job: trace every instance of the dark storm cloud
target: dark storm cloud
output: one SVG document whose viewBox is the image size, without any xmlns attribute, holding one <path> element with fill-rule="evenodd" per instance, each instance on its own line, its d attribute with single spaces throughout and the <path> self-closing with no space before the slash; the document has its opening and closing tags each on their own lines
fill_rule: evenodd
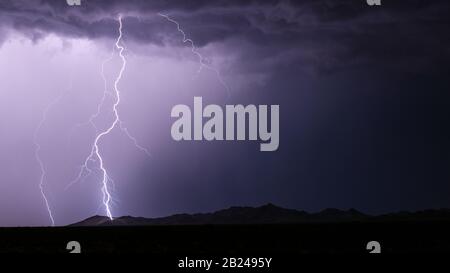
<svg viewBox="0 0 450 273">
<path fill-rule="evenodd" d="M 287 51 L 297 51 L 289 55 L 289 60 L 279 59 L 280 63 L 287 61 L 297 61 L 325 72 L 368 63 L 381 63 L 411 68 L 431 65 L 423 60 L 425 55 L 429 61 L 437 62 L 450 55 L 444 45 L 450 42 L 447 32 L 450 22 L 450 18 L 446 15 L 450 10 L 446 1 L 396 1 L 383 3 L 382 7 L 370 7 L 363 1 L 342 0 L 324 1 L 179 1 L 154 1 L 84 0 L 81 7 L 69 7 L 64 0 L 54 0 L 14 1 L 2 1 L 0 7 L 1 25 L 13 28 L 28 34 L 35 39 L 49 33 L 77 37 L 99 38 L 104 37 L 116 37 L 115 18 L 119 12 L 127 15 L 125 21 L 126 39 L 132 39 L 142 43 L 162 44 L 180 40 L 166 38 L 179 34 L 174 31 L 174 26 L 156 14 L 160 12 L 169 14 L 181 23 L 184 29 L 199 47 L 216 42 L 229 42 L 247 55 L 249 60 L 278 57 Z M 436 36 L 440 36 L 440 42 L 436 44 Z M 238 46 L 231 41 L 238 41 Z"/>
<path fill-rule="evenodd" d="M 256 5 L 249 1 L 139 1 L 99 0 L 84 1 L 81 7 L 69 7 L 64 0 L 51 0 L 17 1 L 7 0 L 0 3 L 1 24 L 23 31 L 53 32 L 70 36 L 76 36 L 93 38 L 116 35 L 113 31 L 107 29 L 106 25 L 111 25 L 119 13 L 137 16 L 141 22 L 153 23 L 149 29 L 150 24 L 145 24 L 138 27 L 135 32 L 131 31 L 130 38 L 136 38 L 148 42 L 155 42 L 154 36 L 150 35 L 139 35 L 143 30 L 156 32 L 165 22 L 156 13 L 161 12 L 167 13 L 178 12 L 182 13 L 185 18 L 188 12 L 194 17 L 198 16 L 201 18 L 193 18 L 188 23 L 198 26 L 199 19 L 201 24 L 208 25 L 212 23 L 220 28 L 224 30 L 241 26 L 245 21 L 232 14 L 222 16 L 214 21 L 210 16 L 201 14 L 216 9 L 227 9 L 250 6 L 263 7 L 275 2 L 268 1 L 263 4 Z M 214 40 L 214 36 L 218 36 L 213 29 L 205 32 L 200 29 L 198 35 L 205 36 L 199 44 L 203 45 Z M 146 18 L 150 14 L 153 18 Z M 227 34 L 232 35 L 229 29 Z"/>
</svg>

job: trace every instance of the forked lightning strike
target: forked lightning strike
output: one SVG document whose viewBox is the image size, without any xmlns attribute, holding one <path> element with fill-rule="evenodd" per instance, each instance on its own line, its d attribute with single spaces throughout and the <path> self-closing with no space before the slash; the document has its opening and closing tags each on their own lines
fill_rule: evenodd
<svg viewBox="0 0 450 273">
<path fill-rule="evenodd" d="M 99 131 L 94 121 L 100 114 L 108 96 L 113 96 L 109 91 L 108 93 L 107 80 L 105 74 L 105 65 L 113 59 L 114 55 L 114 48 L 120 49 L 124 46 L 118 47 L 116 42 L 110 56 L 102 62 L 101 69 L 101 76 L 104 84 L 104 88 L 102 97 L 97 107 L 97 112 L 90 116 L 87 122 L 81 123 L 76 125 L 72 130 L 72 132 L 75 128 L 84 126 L 89 125 L 94 128 L 96 136 L 99 136 Z M 95 162 L 94 151 L 94 145 L 91 151 L 91 153 L 80 167 L 81 169 L 77 177 L 68 184 L 65 188 L 66 190 L 82 179 L 83 179 L 91 175 L 93 171 L 89 166 L 89 162 Z M 119 117 L 118 121 L 120 130 L 129 138 L 136 148 L 144 153 L 151 158 L 151 155 L 148 149 L 140 145 L 135 137 L 129 132 L 128 128 L 125 127 L 123 122 L 122 122 Z M 120 43 L 124 45 L 120 35 L 119 37 Z M 121 17 L 119 20 L 119 25 L 121 22 Z M 119 31 L 121 36 L 121 28 Z M 117 87 L 115 91 L 117 95 Z M 85 171 L 88 174 L 84 175 Z M 120 52 L 121 54 L 125 48 Z M 111 182 L 112 180 L 110 177 L 109 179 Z M 123 55 L 121 57 L 125 58 Z M 118 118 L 118 112 L 117 115 Z"/>
<path fill-rule="evenodd" d="M 119 35 L 115 43 L 115 47 L 118 49 L 120 58 L 122 62 L 122 64 L 118 75 L 114 82 L 115 101 L 113 105 L 112 111 L 114 115 L 114 119 L 110 126 L 105 130 L 97 134 L 90 153 L 86 159 L 79 175 L 78 179 L 82 177 L 82 174 L 85 170 L 91 173 L 92 171 L 87 164 L 91 161 L 95 162 L 98 161 L 98 167 L 102 174 L 101 190 L 103 196 L 102 201 L 106 211 L 107 216 L 113 221 L 113 217 L 110 205 L 112 198 L 109 189 L 109 182 L 112 181 L 108 174 L 107 170 L 105 167 L 103 158 L 101 155 L 99 145 L 101 139 L 115 129 L 117 125 L 121 126 L 121 122 L 119 116 L 118 109 L 121 99 L 118 85 L 121 79 L 126 66 L 126 59 L 123 54 L 124 48 L 121 44 L 122 36 L 122 17 L 120 14 L 118 19 L 119 23 Z M 106 80 L 104 76 L 104 64 L 110 60 L 108 58 L 102 65 L 102 76 L 105 82 L 105 89 L 102 100 L 97 108 L 98 112 L 88 121 L 96 128 L 92 120 L 98 115 L 103 104 L 107 93 L 106 90 Z M 135 142 L 135 138 L 131 139 Z"/>
<path fill-rule="evenodd" d="M 120 93 L 118 85 L 122 78 L 123 73 L 126 67 L 127 63 L 126 59 L 123 53 L 125 49 L 122 39 L 123 34 L 122 29 L 123 25 L 121 14 L 118 18 L 119 28 L 119 34 L 114 45 L 118 51 L 122 64 L 119 72 L 114 82 L 114 96 L 107 91 L 107 81 L 104 72 L 104 68 L 107 63 L 112 60 L 114 52 L 113 50 L 110 57 L 103 62 L 101 68 L 101 75 L 104 82 L 104 90 L 102 98 L 97 107 L 97 112 L 93 114 L 85 124 L 91 125 L 95 129 L 96 135 L 90 153 L 84 162 L 76 179 L 69 184 L 66 189 L 82 178 L 84 173 L 87 172 L 89 176 L 93 171 L 89 165 L 90 162 L 98 162 L 96 169 L 100 171 L 102 175 L 101 188 L 102 196 L 102 202 L 109 219 L 113 220 L 113 215 L 111 209 L 112 196 L 110 192 L 110 185 L 113 181 L 110 177 L 105 166 L 104 160 L 101 154 L 99 145 L 103 137 L 111 133 L 117 127 L 133 142 L 134 146 L 149 156 L 151 155 L 147 149 L 139 145 L 135 137 L 132 136 L 120 118 L 118 110 L 121 100 Z M 178 22 L 174 20 L 167 15 L 158 12 L 158 15 L 163 17 L 170 22 L 175 24 L 178 32 L 182 34 L 183 38 L 182 42 L 190 44 L 191 52 L 198 57 L 200 66 L 197 72 L 200 73 L 203 68 L 213 71 L 216 75 L 218 80 L 225 90 L 227 94 L 227 100 L 230 96 L 230 90 L 228 86 L 222 78 L 219 71 L 207 63 L 205 58 L 199 53 L 192 39 L 188 38 Z M 37 135 L 46 119 L 47 113 L 49 110 L 60 98 L 45 108 L 43 117 L 36 130 L 34 135 L 35 151 L 35 155 L 41 170 L 40 184 L 39 185 L 43 199 L 47 208 L 52 225 L 55 225 L 52 211 L 45 193 L 44 182 L 46 174 L 44 164 L 40 157 L 40 151 L 41 147 L 37 141 Z M 114 119 L 108 128 L 100 132 L 94 122 L 94 121 L 100 114 L 105 103 L 106 97 L 109 95 L 113 96 L 115 100 L 112 109 Z M 79 124 L 76 126 L 81 126 L 84 124 Z"/>
</svg>

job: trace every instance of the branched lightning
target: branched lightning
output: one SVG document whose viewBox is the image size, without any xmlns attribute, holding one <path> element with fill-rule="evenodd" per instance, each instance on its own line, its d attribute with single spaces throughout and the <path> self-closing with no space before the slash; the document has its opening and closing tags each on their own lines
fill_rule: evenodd
<svg viewBox="0 0 450 273">
<path fill-rule="evenodd" d="M 108 128 L 96 135 L 90 154 L 86 159 L 78 178 L 81 178 L 84 170 L 92 172 L 89 166 L 89 161 L 98 162 L 98 168 L 101 172 L 102 176 L 101 189 L 103 197 L 102 200 L 104 206 L 108 217 L 113 220 L 110 204 L 112 201 L 112 197 L 109 188 L 109 184 L 112 180 L 109 176 L 108 172 L 104 164 L 104 160 L 100 152 L 99 144 L 103 137 L 109 134 L 118 126 L 130 136 L 128 130 L 124 130 L 119 115 L 118 110 L 121 100 L 120 92 L 118 86 L 121 79 L 127 63 L 123 52 L 125 48 L 121 45 L 122 35 L 122 16 L 119 16 L 118 20 L 119 24 L 119 35 L 115 43 L 115 46 L 119 53 L 119 56 L 122 62 L 119 73 L 114 82 L 115 101 L 112 108 L 114 119 Z M 89 122 L 96 128 L 92 121 L 98 115 L 106 97 L 106 83 L 105 85 L 105 90 L 103 98 L 98 107 L 98 112 L 92 116 Z M 110 60 L 106 60 L 102 66 L 102 76 L 105 82 L 104 71 L 103 72 L 104 64 Z M 131 139 L 136 143 L 135 137 Z"/>
<path fill-rule="evenodd" d="M 41 172 L 39 182 L 39 188 L 51 222 L 51 226 L 55 226 L 55 221 L 52 210 L 47 197 L 45 190 L 45 179 L 47 175 L 44 162 L 40 156 L 41 146 L 39 143 L 38 138 L 39 133 L 45 123 L 47 119 L 48 112 L 62 99 L 66 92 L 61 92 L 58 97 L 49 104 L 47 106 L 44 110 L 41 119 L 38 124 L 33 134 L 33 141 L 35 148 L 35 158 L 38 163 Z M 72 86 L 72 79 L 71 77 L 68 90 L 70 90 Z"/>
<path fill-rule="evenodd" d="M 105 66 L 105 65 L 113 59 L 114 55 L 114 47 L 110 55 L 107 59 L 102 62 L 101 67 L 101 73 L 100 73 L 104 83 L 104 88 L 102 97 L 100 102 L 97 106 L 97 111 L 91 116 L 87 122 L 76 125 L 76 127 L 80 127 L 84 125 L 91 125 L 96 131 L 96 133 L 98 133 L 98 129 L 95 124 L 94 121 L 100 114 L 103 106 L 108 95 L 112 95 L 108 92 L 107 86 L 107 82 L 106 77 L 104 72 Z"/>
<path fill-rule="evenodd" d="M 99 131 L 94 121 L 100 114 L 105 103 L 106 98 L 109 96 L 113 96 L 108 90 L 107 85 L 107 81 L 104 70 L 105 70 L 105 65 L 113 59 L 115 49 L 120 49 L 120 56 L 124 61 L 125 59 L 122 53 L 123 53 L 125 44 L 122 40 L 122 22 L 120 16 L 119 21 L 119 36 L 115 44 L 110 56 L 102 62 L 101 67 L 101 72 L 100 72 L 104 85 L 103 95 L 97 107 L 96 113 L 92 114 L 88 120 L 88 121 L 76 125 L 73 129 L 87 125 L 89 125 L 95 129 L 96 136 L 99 136 Z M 89 162 L 96 162 L 95 149 L 95 141 L 91 151 L 91 152 L 84 162 L 80 167 L 80 171 L 77 177 L 68 184 L 65 188 L 66 190 L 79 181 L 89 176 L 93 171 L 89 166 Z M 129 138 L 136 148 L 144 153 L 151 158 L 151 155 L 148 149 L 140 145 L 135 137 L 130 133 L 128 129 L 120 119 L 116 107 L 117 109 L 118 104 L 113 107 L 113 112 L 118 120 L 117 121 L 120 129 L 128 139 Z M 117 94 L 118 92 L 117 85 L 115 85 L 116 100 L 118 98 Z M 119 76 L 120 78 L 123 71 L 122 70 Z M 111 182 L 113 181 L 110 177 L 109 180 Z M 119 42 L 122 46 L 118 46 Z M 115 126 L 118 124 L 113 124 Z M 83 174 L 88 173 L 85 175 Z"/>
<path fill-rule="evenodd" d="M 223 79 L 219 71 L 215 68 L 211 66 L 207 63 L 207 59 L 203 57 L 199 51 L 197 49 L 193 40 L 187 37 L 186 33 L 184 32 L 179 23 L 170 17 L 166 14 L 160 13 L 158 13 L 158 15 L 163 17 L 170 22 L 176 25 L 177 29 L 177 31 L 181 33 L 183 37 L 183 38 L 182 42 L 190 44 L 191 50 L 192 53 L 197 56 L 198 60 L 199 60 L 200 66 L 197 72 L 197 74 L 201 72 L 203 68 L 205 68 L 212 71 L 216 74 L 218 80 L 222 86 L 223 86 L 227 93 L 227 100 L 230 96 L 230 89 Z"/>
<path fill-rule="evenodd" d="M 129 131 L 120 118 L 118 108 L 121 102 L 121 94 L 118 86 L 127 65 L 127 61 L 124 54 L 125 49 L 125 45 L 123 41 L 123 27 L 122 16 L 119 14 L 118 21 L 119 26 L 117 38 L 110 56 L 101 64 L 101 76 L 104 82 L 104 88 L 102 97 L 97 106 L 96 112 L 92 114 L 87 122 L 76 125 L 78 127 L 88 125 L 95 129 L 95 138 L 91 147 L 90 152 L 80 167 L 80 171 L 77 177 L 66 188 L 66 189 L 78 181 L 92 174 L 96 170 L 101 173 L 101 178 L 102 206 L 103 206 L 109 219 L 113 220 L 113 214 L 111 210 L 111 205 L 113 201 L 111 192 L 114 188 L 114 181 L 110 177 L 100 150 L 100 144 L 103 138 L 110 134 L 115 129 L 119 129 L 131 140 L 135 147 L 149 156 L 151 156 L 148 150 L 144 147 L 138 144 L 137 140 Z M 35 156 L 40 168 L 41 172 L 39 187 L 49 215 L 53 227 L 55 222 L 51 208 L 45 190 L 45 182 L 46 172 L 44 163 L 40 156 L 41 147 L 38 141 L 38 134 L 46 120 L 49 111 L 61 98 L 63 93 L 55 101 L 48 105 L 44 112 L 41 120 L 34 133 Z M 200 73 L 204 68 L 214 72 L 219 82 L 223 87 L 227 94 L 227 100 L 230 96 L 230 89 L 223 79 L 220 73 L 216 68 L 212 67 L 197 49 L 193 40 L 188 37 L 181 27 L 179 23 L 166 14 L 158 13 L 158 15 L 176 25 L 178 32 L 182 34 L 182 42 L 190 45 L 191 51 L 198 59 L 200 65 L 197 72 Z M 114 81 L 113 92 L 108 92 L 108 86 L 105 74 L 105 65 L 112 60 L 117 50 L 121 61 L 121 67 Z M 113 120 L 106 129 L 101 130 L 96 126 L 95 121 L 105 106 L 105 101 L 109 95 L 114 101 L 111 111 L 113 115 Z"/>
<path fill-rule="evenodd" d="M 97 111 L 91 115 L 87 122 L 77 124 L 71 131 L 73 132 L 75 128 L 81 127 L 87 125 L 92 126 L 95 130 L 95 135 L 97 136 L 99 134 L 98 129 L 94 122 L 94 121 L 100 114 L 103 106 L 108 95 L 112 95 L 108 92 L 107 85 L 107 80 L 104 72 L 105 66 L 108 62 L 112 60 L 114 56 L 114 50 L 116 46 L 115 45 L 111 52 L 110 56 L 102 62 L 101 67 L 101 71 L 100 73 L 103 80 L 104 85 L 103 94 L 101 100 L 97 106 Z M 91 154 L 87 157 L 83 165 L 80 166 L 80 171 L 77 177 L 72 181 L 65 187 L 66 190 L 81 179 L 87 177 L 92 173 L 92 169 L 90 169 L 88 164 L 91 160 L 95 162 L 94 156 L 91 149 Z M 83 177 L 84 172 L 89 173 Z"/>
<path fill-rule="evenodd" d="M 120 103 L 120 92 L 118 88 L 118 84 L 121 79 L 126 66 L 126 60 L 123 54 L 124 47 L 120 45 L 122 37 L 122 18 L 123 17 L 119 16 L 119 35 L 116 41 L 115 46 L 119 51 L 119 55 L 121 59 L 122 63 L 119 73 L 114 83 L 114 89 L 116 97 L 116 100 L 113 106 L 114 119 L 110 127 L 96 136 L 91 153 L 89 157 L 91 158 L 95 154 L 99 161 L 99 167 L 102 173 L 102 183 L 103 203 L 105 207 L 107 215 L 112 221 L 113 219 L 110 206 L 111 196 L 108 188 L 109 176 L 104 166 L 104 162 L 102 157 L 100 153 L 98 144 L 102 137 L 110 133 L 116 126 L 119 121 L 119 116 L 117 108 Z"/>
</svg>

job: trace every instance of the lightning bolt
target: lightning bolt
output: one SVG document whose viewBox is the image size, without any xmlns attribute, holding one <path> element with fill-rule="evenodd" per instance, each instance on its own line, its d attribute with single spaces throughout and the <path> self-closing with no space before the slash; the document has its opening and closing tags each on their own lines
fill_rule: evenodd
<svg viewBox="0 0 450 273">
<path fill-rule="evenodd" d="M 114 47 L 109 58 L 103 61 L 101 68 L 101 75 L 104 82 L 104 86 L 103 95 L 97 107 L 97 111 L 89 119 L 86 123 L 77 125 L 77 127 L 85 125 L 91 125 L 95 130 L 95 139 L 91 147 L 90 153 L 85 160 L 76 179 L 69 184 L 66 189 L 82 178 L 84 173 L 92 174 L 93 170 L 90 165 L 91 161 L 97 163 L 96 169 L 100 171 L 102 179 L 101 181 L 102 203 L 105 209 L 107 215 L 110 220 L 114 220 L 111 208 L 112 196 L 110 192 L 110 184 L 114 187 L 114 182 L 109 175 L 100 151 L 100 146 L 101 140 L 109 134 L 116 128 L 120 129 L 133 143 L 135 147 L 143 152 L 148 156 L 152 156 L 146 148 L 139 145 L 135 137 L 132 136 L 128 129 L 121 120 L 119 115 L 118 108 L 121 102 L 121 94 L 118 85 L 121 80 L 128 61 L 124 57 L 125 45 L 122 40 L 123 35 L 122 28 L 123 28 L 122 15 L 118 15 L 118 21 L 119 25 L 118 32 L 119 34 L 114 44 Z M 177 26 L 177 31 L 181 33 L 183 37 L 182 42 L 190 45 L 191 51 L 198 59 L 200 65 L 197 73 L 200 73 L 205 68 L 215 73 L 218 80 L 223 87 L 227 94 L 227 100 L 230 96 L 230 89 L 217 69 L 208 64 L 208 62 L 197 49 L 193 40 L 188 38 L 178 22 L 165 14 L 159 13 L 157 14 Z M 40 166 L 41 172 L 39 187 L 53 227 L 55 224 L 53 214 L 46 195 L 44 185 L 46 173 L 44 164 L 40 156 L 41 147 L 37 141 L 38 133 L 45 122 L 48 113 L 51 107 L 61 99 L 59 97 L 45 109 L 43 116 L 34 134 L 35 153 L 36 159 Z M 122 63 L 118 74 L 114 82 L 114 94 L 109 93 L 107 89 L 107 81 L 104 72 L 104 68 L 107 63 L 112 60 L 115 50 L 117 50 Z M 112 96 L 115 100 L 112 109 L 114 119 L 108 128 L 102 131 L 97 128 L 94 121 L 100 114 L 105 103 L 107 96 Z"/>
<path fill-rule="evenodd" d="M 47 174 L 46 172 L 45 165 L 40 155 L 41 149 L 42 148 L 38 140 L 39 133 L 45 123 L 47 119 L 47 116 L 49 112 L 55 105 L 59 103 L 64 96 L 66 92 L 72 88 L 72 75 L 69 82 L 70 83 L 69 88 L 65 92 L 61 92 L 58 97 L 49 104 L 47 106 L 44 110 L 41 119 L 38 124 L 33 134 L 33 141 L 35 148 L 35 158 L 38 163 L 40 170 L 40 177 L 38 187 L 39 185 L 40 192 L 48 213 L 50 221 L 52 226 L 55 226 L 55 221 L 51 207 L 45 191 L 45 179 Z"/>
<path fill-rule="evenodd" d="M 229 99 L 230 95 L 230 89 L 226 83 L 223 79 L 220 72 L 215 68 L 211 66 L 207 63 L 207 59 L 203 57 L 199 51 L 197 49 L 193 40 L 187 37 L 186 33 L 184 32 L 179 23 L 170 17 L 169 15 L 161 13 L 158 13 L 158 15 L 164 18 L 170 22 L 176 25 L 177 29 L 177 31 L 181 33 L 183 38 L 182 42 L 190 44 L 191 50 L 192 53 L 197 56 L 198 60 L 199 60 L 200 66 L 197 72 L 198 75 L 201 72 L 203 68 L 205 68 L 215 73 L 218 80 L 223 87 L 227 94 L 227 100 Z"/>
<path fill-rule="evenodd" d="M 92 158 L 94 154 L 98 158 L 99 162 L 99 168 L 102 173 L 102 186 L 101 190 L 103 194 L 103 204 L 104 204 L 107 216 L 113 221 L 113 218 L 110 207 L 111 197 L 108 186 L 110 179 L 106 169 L 105 168 L 103 159 L 99 151 L 99 143 L 102 137 L 108 135 L 116 126 L 120 121 L 118 111 L 117 109 L 120 103 L 120 92 L 118 88 L 118 84 L 121 79 L 126 66 L 126 60 L 123 54 L 124 47 L 120 45 L 122 38 L 123 33 L 122 32 L 123 23 L 122 22 L 122 17 L 120 14 L 118 19 L 119 23 L 119 35 L 116 41 L 115 46 L 119 51 L 119 55 L 121 59 L 122 63 L 119 73 L 114 83 L 114 88 L 116 100 L 113 106 L 114 119 L 110 127 L 96 136 L 91 153 L 89 157 Z"/>
<path fill-rule="evenodd" d="M 102 62 L 101 67 L 101 71 L 100 73 L 104 83 L 103 95 L 97 107 L 97 112 L 90 116 L 90 118 L 86 122 L 75 125 L 70 135 L 72 135 L 74 129 L 84 126 L 89 125 L 95 129 L 96 136 L 99 136 L 99 131 L 94 121 L 100 114 L 104 104 L 107 96 L 112 96 L 112 94 L 108 92 L 107 85 L 107 80 L 104 73 L 105 65 L 112 60 L 114 56 L 114 52 L 116 48 L 120 50 L 120 54 L 122 54 L 125 49 L 124 47 L 125 45 L 121 38 L 122 32 L 121 16 L 119 19 L 119 38 L 114 46 L 110 55 L 107 59 Z M 80 171 L 77 177 L 68 184 L 65 188 L 65 191 L 79 181 L 91 175 L 93 171 L 89 166 L 89 162 L 95 162 L 95 142 L 92 148 L 91 153 L 80 167 Z M 120 119 L 117 111 L 114 111 L 118 105 L 112 110 L 118 120 L 119 127 L 120 129 L 128 139 L 130 139 L 136 148 L 144 153 L 149 157 L 152 157 L 148 149 L 140 145 L 135 137 L 130 133 L 128 129 Z M 115 86 L 116 99 L 118 93 L 117 84 Z M 125 59 L 124 55 L 120 55 L 123 61 Z M 120 48 L 118 45 L 119 41 L 122 45 Z M 109 181 L 113 182 L 113 180 L 109 177 Z M 87 175 L 83 174 L 87 171 Z M 122 73 L 120 73 L 119 76 L 120 78 Z"/>
<path fill-rule="evenodd" d="M 119 51 L 119 56 L 122 62 L 119 72 L 114 82 L 114 87 L 115 101 L 112 108 L 114 119 L 108 128 L 103 131 L 99 132 L 93 121 L 96 116 L 98 116 L 104 103 L 107 94 L 106 87 L 106 79 L 104 75 L 104 66 L 111 58 L 111 57 L 103 62 L 102 67 L 102 77 L 105 82 L 105 88 L 103 96 L 95 114 L 87 121 L 96 129 L 97 133 L 89 155 L 82 166 L 82 169 L 77 179 L 81 178 L 84 171 L 92 172 L 92 170 L 89 166 L 89 162 L 98 162 L 98 168 L 102 174 L 101 191 L 103 196 L 102 201 L 104 208 L 105 206 L 106 213 L 110 220 L 113 220 L 111 208 L 112 197 L 110 192 L 109 185 L 113 180 L 110 177 L 104 163 L 104 160 L 101 154 L 99 145 L 103 137 L 109 135 L 118 125 L 122 131 L 126 132 L 126 135 L 131 138 L 133 142 L 137 145 L 136 139 L 129 134 L 128 130 L 124 127 L 120 118 L 118 110 L 121 100 L 121 94 L 118 85 L 122 78 L 122 76 L 127 64 L 126 59 L 123 53 L 125 49 L 121 44 L 123 34 L 122 31 L 123 24 L 121 14 L 118 18 L 119 26 L 119 35 L 115 43 L 115 48 Z M 148 152 L 145 148 L 138 146 L 139 148 Z"/>
</svg>

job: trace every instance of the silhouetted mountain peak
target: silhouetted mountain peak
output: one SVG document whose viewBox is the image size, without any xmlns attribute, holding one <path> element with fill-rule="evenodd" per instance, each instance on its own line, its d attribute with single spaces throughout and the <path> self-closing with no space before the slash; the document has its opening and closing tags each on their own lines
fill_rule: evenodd
<svg viewBox="0 0 450 273">
<path fill-rule="evenodd" d="M 108 217 L 104 216 L 95 215 L 95 216 L 90 217 L 82 221 L 85 224 L 83 225 L 92 226 L 98 226 L 103 225 L 109 221 L 111 220 Z"/>
<path fill-rule="evenodd" d="M 264 205 L 259 208 L 266 209 L 282 209 L 282 208 L 275 205 L 271 203 L 268 203 Z"/>
</svg>

